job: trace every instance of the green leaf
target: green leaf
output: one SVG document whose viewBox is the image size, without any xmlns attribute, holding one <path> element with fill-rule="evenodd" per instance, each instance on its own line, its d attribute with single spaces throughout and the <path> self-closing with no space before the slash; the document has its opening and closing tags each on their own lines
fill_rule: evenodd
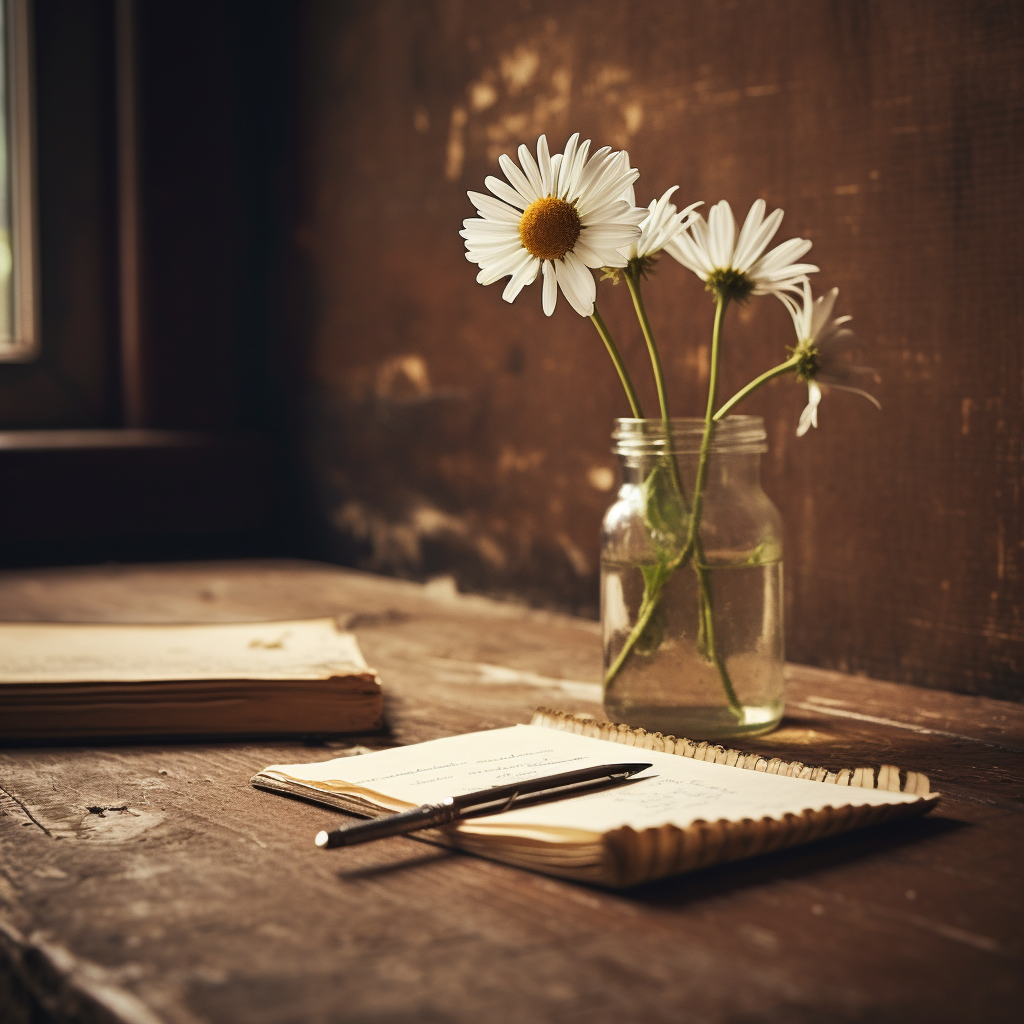
<svg viewBox="0 0 1024 1024">
<path fill-rule="evenodd" d="M 637 655 L 650 656 L 657 652 L 665 638 L 667 621 L 663 605 L 659 602 L 652 613 L 634 646 L 634 650 Z"/>
<path fill-rule="evenodd" d="M 663 458 L 651 471 L 641 486 L 644 520 L 655 548 L 659 553 L 674 553 L 685 544 L 689 518 L 675 484 L 669 463 Z"/>
<path fill-rule="evenodd" d="M 665 557 L 661 556 L 655 565 L 637 565 L 644 579 L 644 593 L 638 613 L 638 621 L 643 618 L 645 612 L 651 609 L 648 619 L 635 641 L 636 654 L 649 655 L 657 651 L 665 637 L 666 617 L 659 600 L 662 589 L 672 574 L 674 567 L 669 564 Z"/>
<path fill-rule="evenodd" d="M 663 559 L 655 565 L 639 565 L 638 567 L 644 578 L 645 588 L 643 602 L 645 604 L 651 600 L 652 594 L 656 594 L 661 589 L 663 576 L 665 567 L 665 563 Z"/>
</svg>

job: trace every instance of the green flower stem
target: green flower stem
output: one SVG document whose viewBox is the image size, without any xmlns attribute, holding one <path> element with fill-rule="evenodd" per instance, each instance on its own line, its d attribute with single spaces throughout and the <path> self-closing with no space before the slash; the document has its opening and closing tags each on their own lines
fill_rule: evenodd
<svg viewBox="0 0 1024 1024">
<path fill-rule="evenodd" d="M 609 331 L 595 305 L 593 313 L 590 317 L 603 341 L 617 371 L 627 396 L 634 418 L 643 419 L 641 408 L 627 370 Z"/>
<path fill-rule="evenodd" d="M 657 606 L 661 591 L 665 583 L 674 571 L 681 563 L 681 557 L 668 562 L 660 563 L 657 579 L 646 583 L 636 622 L 615 660 L 606 673 L 604 680 L 605 690 L 616 677 L 638 640 L 645 630 Z"/>
<path fill-rule="evenodd" d="M 674 486 L 684 506 L 686 506 L 672 446 L 672 434 L 661 362 L 639 288 L 639 282 L 627 269 L 624 274 L 648 348 L 653 368 L 665 433 L 666 451 Z M 658 604 L 662 588 L 680 562 L 679 558 L 660 564 L 656 578 L 645 581 L 645 587 L 636 622 L 621 650 L 605 675 L 604 682 L 605 688 L 613 681 L 646 628 Z"/>
<path fill-rule="evenodd" d="M 709 452 L 716 425 L 714 413 L 717 398 L 718 368 L 722 326 L 729 299 L 719 294 L 713 330 L 708 399 L 705 417 L 705 426 L 700 449 L 693 505 L 687 541 L 683 555 L 684 559 L 690 557 L 699 541 L 699 528 L 702 515 Z M 724 662 L 715 645 L 710 582 L 710 567 L 704 565 L 702 556 L 695 564 L 701 589 L 701 598 L 704 614 L 702 621 L 704 637 L 708 651 L 717 668 L 732 712 L 738 719 L 742 717 L 743 711 Z"/>
<path fill-rule="evenodd" d="M 714 421 L 719 421 L 726 415 L 747 396 L 769 381 L 788 372 L 795 371 L 800 361 L 799 357 L 795 355 L 788 360 L 767 371 L 749 383 L 726 402 L 713 416 Z"/>
<path fill-rule="evenodd" d="M 710 567 L 700 564 L 695 558 L 694 563 L 701 591 L 701 602 L 704 612 L 701 622 L 706 648 L 717 669 L 732 712 L 739 721 L 743 719 L 743 709 L 736 693 L 724 661 L 717 649 L 714 632 L 713 599 L 710 580 Z"/>
<path fill-rule="evenodd" d="M 672 430 L 662 365 L 641 293 L 639 274 L 635 275 L 627 268 L 624 275 L 649 352 L 652 365 L 663 423 L 666 451 L 673 483 L 685 507 L 686 503 L 673 447 Z"/>
<path fill-rule="evenodd" d="M 724 661 L 717 649 L 714 631 L 714 619 L 709 566 L 705 565 L 703 549 L 698 532 L 710 445 L 714 430 L 713 412 L 717 394 L 717 374 L 722 322 L 728 302 L 728 298 L 719 298 L 714 325 L 708 401 L 692 510 L 686 546 L 679 555 L 663 564 L 656 578 L 647 582 L 635 625 L 605 676 L 604 683 L 606 688 L 615 678 L 646 628 L 658 604 L 663 587 L 677 567 L 692 561 L 700 589 L 699 612 L 699 639 L 718 670 L 731 711 L 739 720 L 743 712 Z M 627 271 L 625 276 L 651 356 L 665 431 L 667 454 L 670 461 L 674 484 L 685 508 L 686 504 L 672 446 L 671 426 L 660 358 L 645 310 L 638 279 Z"/>
<path fill-rule="evenodd" d="M 689 506 L 686 499 L 674 451 L 672 427 L 668 405 L 662 364 L 645 307 L 640 286 L 641 275 L 632 273 L 627 267 L 624 275 L 649 352 L 656 385 L 665 438 L 665 448 L 674 487 L 685 510 L 689 513 Z"/>
<path fill-rule="evenodd" d="M 694 495 L 693 513 L 691 517 L 687 547 L 691 547 L 695 540 L 699 527 L 702 510 L 704 486 L 706 482 L 708 456 L 715 427 L 714 413 L 717 394 L 718 365 L 722 324 L 729 299 L 720 295 L 718 299 L 713 329 L 708 398 L 705 417 L 705 426 L 700 448 L 698 466 Z"/>
<path fill-rule="evenodd" d="M 660 357 L 646 312 L 640 288 L 639 276 L 634 276 L 627 268 L 624 275 L 648 348 L 652 364 L 662 417 L 665 423 L 666 435 L 669 439 L 669 416 L 663 371 Z"/>
</svg>

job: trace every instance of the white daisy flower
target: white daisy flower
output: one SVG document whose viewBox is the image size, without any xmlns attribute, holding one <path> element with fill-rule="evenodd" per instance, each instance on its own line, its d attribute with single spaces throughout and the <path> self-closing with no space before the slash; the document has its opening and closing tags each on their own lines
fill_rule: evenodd
<svg viewBox="0 0 1024 1024">
<path fill-rule="evenodd" d="M 801 283 L 801 301 L 789 294 L 779 295 L 789 311 L 795 326 L 798 342 L 792 353 L 800 359 L 795 372 L 808 384 L 809 402 L 801 413 L 796 436 L 803 436 L 812 426 L 817 427 L 817 410 L 822 397 L 821 384 L 861 395 L 880 409 L 880 403 L 868 393 L 850 384 L 859 375 L 875 376 L 873 370 L 853 364 L 852 360 L 858 348 L 853 332 L 843 326 L 851 320 L 850 316 L 831 318 L 838 291 L 836 287 L 813 301 L 809 281 L 805 278 Z"/>
<path fill-rule="evenodd" d="M 799 287 L 800 278 L 819 269 L 813 265 L 795 262 L 811 248 L 810 240 L 793 238 L 764 254 L 764 250 L 777 230 L 783 216 L 783 210 L 776 210 L 765 219 L 766 202 L 758 199 L 752 206 L 737 238 L 736 223 L 728 202 L 723 200 L 711 208 L 708 221 L 698 214 L 693 216 L 687 228 L 664 245 L 667 252 L 705 281 L 709 289 L 721 298 L 742 300 L 750 295 L 781 294 Z"/>
<path fill-rule="evenodd" d="M 578 133 L 569 139 L 564 153 L 550 157 L 545 135 L 538 139 L 536 160 L 525 145 L 518 150 L 521 167 L 504 154 L 498 160 L 508 182 L 489 175 L 484 183 L 494 197 L 469 191 L 468 195 L 481 217 L 465 220 L 461 235 L 466 241 L 467 259 L 481 267 L 476 280 L 485 286 L 510 275 L 502 297 L 510 303 L 543 272 L 542 308 L 547 316 L 554 312 L 558 287 L 579 315 L 592 316 L 597 288 L 590 268 L 627 265 L 623 252 L 640 236 L 639 224 L 647 212 L 635 209 L 625 196 L 640 173 L 630 166 L 626 152 L 614 153 L 606 146 L 589 156 L 590 140 L 580 143 Z"/>
<path fill-rule="evenodd" d="M 681 211 L 677 211 L 677 207 L 668 201 L 679 186 L 672 186 L 659 199 L 651 202 L 645 212 L 645 219 L 640 224 L 641 236 L 629 246 L 628 257 L 630 261 L 655 255 L 686 228 L 694 216 L 693 211 L 703 203 L 697 201 Z M 629 200 L 632 205 L 635 201 L 631 185 L 629 192 Z"/>
</svg>

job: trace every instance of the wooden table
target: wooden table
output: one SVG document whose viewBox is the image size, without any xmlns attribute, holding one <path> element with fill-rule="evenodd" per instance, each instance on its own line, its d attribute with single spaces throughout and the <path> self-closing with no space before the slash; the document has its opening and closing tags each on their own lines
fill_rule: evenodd
<svg viewBox="0 0 1024 1024">
<path fill-rule="evenodd" d="M 310 840 L 333 812 L 250 788 L 250 775 L 270 763 L 325 759 L 354 744 L 375 747 L 525 721 L 537 704 L 598 713 L 598 627 L 591 622 L 458 595 L 444 581 L 424 587 L 307 563 L 249 562 L 0 573 L 0 619 L 86 621 L 216 621 L 334 615 L 351 627 L 385 683 L 390 734 L 310 746 L 294 741 L 5 749 L 0 757 L 0 1021 L 98 1021 L 137 1024 L 327 1024 L 331 1022 L 760 1022 L 999 1021 L 1015 1019 L 1023 1000 L 1021 883 L 1024 709 L 1017 705 L 790 667 L 784 727 L 748 745 L 787 758 L 838 766 L 887 763 L 926 772 L 945 799 L 926 818 L 621 892 L 605 893 L 398 837 L 326 856 Z"/>
</svg>

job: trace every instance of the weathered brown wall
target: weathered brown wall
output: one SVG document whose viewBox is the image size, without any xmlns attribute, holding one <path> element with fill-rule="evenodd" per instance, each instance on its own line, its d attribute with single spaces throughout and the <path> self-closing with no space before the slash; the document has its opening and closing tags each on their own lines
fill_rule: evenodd
<svg viewBox="0 0 1024 1024">
<path fill-rule="evenodd" d="M 593 327 L 561 301 L 551 321 L 542 316 L 537 285 L 508 307 L 496 287 L 477 286 L 456 232 L 498 155 L 545 132 L 557 147 L 576 129 L 599 144 L 626 146 L 642 173 L 637 197 L 643 204 L 676 183 L 683 201 L 728 199 L 741 215 L 756 196 L 787 210 L 780 237 L 813 238 L 819 290 L 835 285 L 880 375 L 881 414 L 853 396 L 832 393 L 820 409 L 821 428 L 798 441 L 793 432 L 807 391 L 790 379 L 771 386 L 746 410 L 766 415 L 771 446 L 763 477 L 787 524 L 787 655 L 793 660 L 934 686 L 1020 697 L 1024 657 L 1021 569 L 1022 363 L 1018 269 L 1021 216 L 1022 16 L 1013 3 L 703 0 L 683 2 L 315 3 L 303 8 L 301 31 L 301 136 L 295 339 L 308 345 L 308 440 L 327 550 L 348 563 L 400 574 L 454 573 L 461 586 L 595 610 L 598 523 L 611 495 L 609 427 L 626 406 Z M 697 279 L 667 259 L 647 291 L 678 414 L 700 414 L 705 389 L 712 308 Z M 780 303 L 758 298 L 728 323 L 722 395 L 782 358 L 793 331 Z M 598 300 L 653 408 L 643 348 L 623 291 L 604 283 Z"/>
</svg>

